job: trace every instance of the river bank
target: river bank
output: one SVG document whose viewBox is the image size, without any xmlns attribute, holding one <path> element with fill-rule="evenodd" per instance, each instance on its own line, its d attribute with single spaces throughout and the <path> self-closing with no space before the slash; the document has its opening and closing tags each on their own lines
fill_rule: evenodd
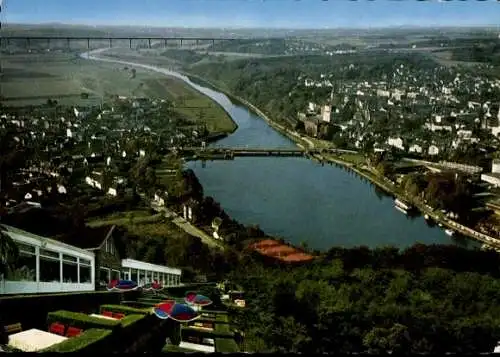
<svg viewBox="0 0 500 357">
<path fill-rule="evenodd" d="M 467 237 L 483 243 L 496 250 L 500 250 L 500 240 L 484 234 L 450 219 L 443 214 L 435 210 L 433 210 L 420 201 L 399 192 L 399 191 L 392 183 L 388 182 L 384 183 L 381 178 L 377 177 L 371 172 L 366 172 L 366 170 L 357 168 L 355 164 L 336 158 L 329 157 L 325 160 L 342 165 L 350 169 L 360 176 L 365 178 L 373 184 L 383 190 L 394 198 L 411 203 L 422 214 L 427 215 L 435 222 L 442 225 L 447 228 L 457 232 Z"/>
<path fill-rule="evenodd" d="M 104 52 L 108 50 L 107 48 L 90 51 L 80 54 L 79 57 L 83 59 L 90 60 L 121 64 L 129 66 L 138 67 L 148 71 L 159 72 L 164 74 L 180 82 L 190 90 L 194 91 L 195 93 L 204 98 L 217 108 L 221 110 L 224 114 L 224 118 L 215 117 L 213 119 L 225 124 L 226 125 L 218 125 L 219 128 L 224 126 L 224 130 L 215 130 L 210 133 L 216 136 L 221 133 L 232 134 L 238 129 L 238 125 L 232 117 L 225 107 L 209 96 L 204 93 L 194 86 L 190 85 L 177 73 L 173 71 L 156 66 L 132 62 L 108 56 Z M 199 110 L 207 110 L 202 107 L 198 107 Z M 178 108 L 182 113 L 182 106 Z M 193 114 L 191 113 L 183 113 L 186 114 Z"/>
<path fill-rule="evenodd" d="M 335 158 L 330 155 L 320 155 L 316 154 L 310 156 L 321 162 L 328 162 L 337 164 L 351 170 L 359 176 L 364 178 L 374 185 L 381 189 L 395 199 L 398 199 L 410 202 L 418 209 L 421 214 L 426 214 L 436 222 L 451 230 L 456 231 L 465 236 L 485 244 L 496 250 L 500 250 L 500 240 L 476 231 L 469 227 L 462 225 L 427 207 L 421 202 L 414 202 L 416 200 L 398 192 L 397 187 L 384 178 L 376 177 L 373 172 L 369 172 L 363 167 L 359 168 L 354 164 L 350 162 Z M 241 103 L 257 114 L 261 118 L 271 127 L 294 142 L 298 146 L 306 149 L 315 147 L 314 143 L 296 132 L 292 131 L 277 123 L 250 102 L 230 92 L 208 80 L 197 75 L 186 72 L 182 73 L 188 77 L 191 77 L 223 93 L 230 98 Z"/>
<path fill-rule="evenodd" d="M 318 159 L 306 160 L 299 158 L 241 158 L 230 162 L 219 161 L 202 163 L 192 162 L 185 164 L 196 173 L 208 196 L 216 197 L 228 215 L 247 226 L 258 224 L 272 237 L 284 237 L 294 246 L 305 244 L 314 250 L 325 251 L 334 246 L 352 247 L 359 246 L 377 247 L 391 245 L 403 249 L 419 242 L 423 244 L 450 244 L 449 239 L 441 229 L 427 225 L 422 216 L 409 220 L 394 209 L 394 201 L 373 188 L 378 186 L 368 183 L 372 181 L 352 170 L 341 170 L 338 165 L 327 167 L 317 164 Z M 250 103 L 229 93 L 221 88 L 220 92 L 209 87 L 217 87 L 200 78 L 199 82 L 208 83 L 206 87 L 190 80 L 187 75 L 156 67 L 127 62 L 131 65 L 144 68 L 180 78 L 220 104 L 229 112 L 239 127 L 235 133 L 219 141 L 216 146 L 224 147 L 293 148 L 298 142 L 305 148 L 313 147 L 312 141 L 277 124 Z M 362 179 L 353 179 L 353 175 Z"/>
<path fill-rule="evenodd" d="M 234 94 L 206 79 L 195 74 L 178 70 L 179 72 L 189 78 L 193 78 L 202 83 L 205 84 L 222 93 L 233 100 L 238 102 L 242 104 L 259 116 L 262 119 L 270 126 L 281 134 L 287 137 L 298 145 L 304 148 L 314 148 L 315 146 L 313 142 L 302 136 L 299 133 L 292 131 L 277 123 L 264 113 L 257 107 L 243 98 L 238 96 Z"/>
</svg>

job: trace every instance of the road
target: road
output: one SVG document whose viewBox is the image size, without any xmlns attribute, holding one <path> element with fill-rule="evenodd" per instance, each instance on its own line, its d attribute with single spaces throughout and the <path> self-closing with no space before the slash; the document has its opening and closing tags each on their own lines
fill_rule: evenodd
<svg viewBox="0 0 500 357">
<path fill-rule="evenodd" d="M 163 206 L 159 206 L 150 201 L 151 208 L 160 213 L 164 213 L 166 218 L 171 219 L 171 222 L 192 236 L 200 238 L 203 243 L 213 248 L 225 249 L 222 243 L 216 240 L 205 232 L 196 227 L 182 217 L 178 215 L 174 212 Z M 145 196 L 141 195 L 142 198 L 146 200 Z"/>
<path fill-rule="evenodd" d="M 447 226 L 467 235 L 500 248 L 500 241 L 494 238 L 478 232 L 468 227 L 459 224 L 445 217 L 440 216 L 423 205 L 422 209 L 423 213 L 427 213 L 435 219 L 441 222 Z M 222 244 L 218 242 L 212 237 L 177 215 L 173 212 L 166 210 L 166 217 L 174 217 L 172 221 L 179 227 L 189 234 L 199 237 L 204 243 L 210 246 L 223 248 Z M 82 58 L 99 61 L 119 63 L 142 68 L 177 77 L 183 77 L 176 73 L 159 67 L 124 61 L 106 58 L 102 58 L 94 56 L 108 49 L 100 49 L 80 54 Z M 281 131 L 307 142 L 310 148 L 316 147 L 312 141 L 292 131 L 288 130 L 281 125 L 274 122 L 257 108 L 245 100 L 239 98 L 242 102 L 250 107 L 266 120 L 269 124 L 280 129 Z M 355 152 L 348 150 L 338 150 L 339 152 L 344 151 Z M 436 166 L 443 166 L 438 163 L 435 163 Z M 405 160 L 412 160 L 406 157 Z"/>
</svg>

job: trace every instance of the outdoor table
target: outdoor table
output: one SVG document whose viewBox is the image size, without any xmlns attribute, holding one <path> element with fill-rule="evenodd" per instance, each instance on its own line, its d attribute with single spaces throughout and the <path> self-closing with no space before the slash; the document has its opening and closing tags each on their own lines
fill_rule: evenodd
<svg viewBox="0 0 500 357">
<path fill-rule="evenodd" d="M 25 352 L 35 352 L 59 343 L 67 339 L 68 338 L 62 336 L 45 331 L 36 329 L 31 329 L 29 330 L 23 331 L 9 336 L 9 346 L 19 349 Z"/>
<path fill-rule="evenodd" d="M 201 352 L 210 353 L 216 352 L 215 351 L 215 347 L 213 346 L 209 346 L 198 344 L 186 342 L 182 341 L 179 346 L 181 348 L 183 348 Z"/>
<path fill-rule="evenodd" d="M 118 319 L 111 317 L 103 315 L 97 314 L 91 314 L 88 316 L 94 317 L 106 319 L 111 320 L 118 320 Z"/>
<path fill-rule="evenodd" d="M 207 344 L 211 346 L 214 346 L 215 344 L 214 339 L 210 338 L 203 338 L 202 342 Z"/>
</svg>

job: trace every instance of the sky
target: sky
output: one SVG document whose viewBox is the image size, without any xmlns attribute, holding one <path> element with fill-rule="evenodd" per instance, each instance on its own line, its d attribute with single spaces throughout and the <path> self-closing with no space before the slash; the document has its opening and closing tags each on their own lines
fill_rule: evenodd
<svg viewBox="0 0 500 357">
<path fill-rule="evenodd" d="M 152 0 L 0 0 L 3 1 L 1 19 L 5 23 L 59 23 L 101 25 L 123 25 L 165 27 L 185 27 L 266 28 L 314 28 L 318 29 L 333 28 L 357 28 L 407 26 L 466 26 L 489 25 L 500 26 L 500 1 L 493 0 L 485 1 L 471 0 L 465 1 L 455 0 L 451 1 L 437 0 L 420 1 L 414 0 L 360 0 L 356 1 L 344 0 Z"/>
</svg>

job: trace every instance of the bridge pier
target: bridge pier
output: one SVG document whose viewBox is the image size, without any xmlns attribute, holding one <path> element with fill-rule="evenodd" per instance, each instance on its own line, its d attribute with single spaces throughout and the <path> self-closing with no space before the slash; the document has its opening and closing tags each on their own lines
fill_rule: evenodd
<svg viewBox="0 0 500 357">
<path fill-rule="evenodd" d="M 112 48 L 112 38 L 110 38 L 109 41 L 109 48 Z"/>
<path fill-rule="evenodd" d="M 148 45 L 150 49 L 151 47 L 151 38 L 148 38 Z"/>
<path fill-rule="evenodd" d="M 129 42 L 129 48 L 132 49 L 132 40 L 130 37 Z"/>
<path fill-rule="evenodd" d="M 70 38 L 66 38 L 67 48 L 70 49 Z"/>
<path fill-rule="evenodd" d="M 87 38 L 87 48 L 90 49 L 90 38 Z"/>
</svg>

